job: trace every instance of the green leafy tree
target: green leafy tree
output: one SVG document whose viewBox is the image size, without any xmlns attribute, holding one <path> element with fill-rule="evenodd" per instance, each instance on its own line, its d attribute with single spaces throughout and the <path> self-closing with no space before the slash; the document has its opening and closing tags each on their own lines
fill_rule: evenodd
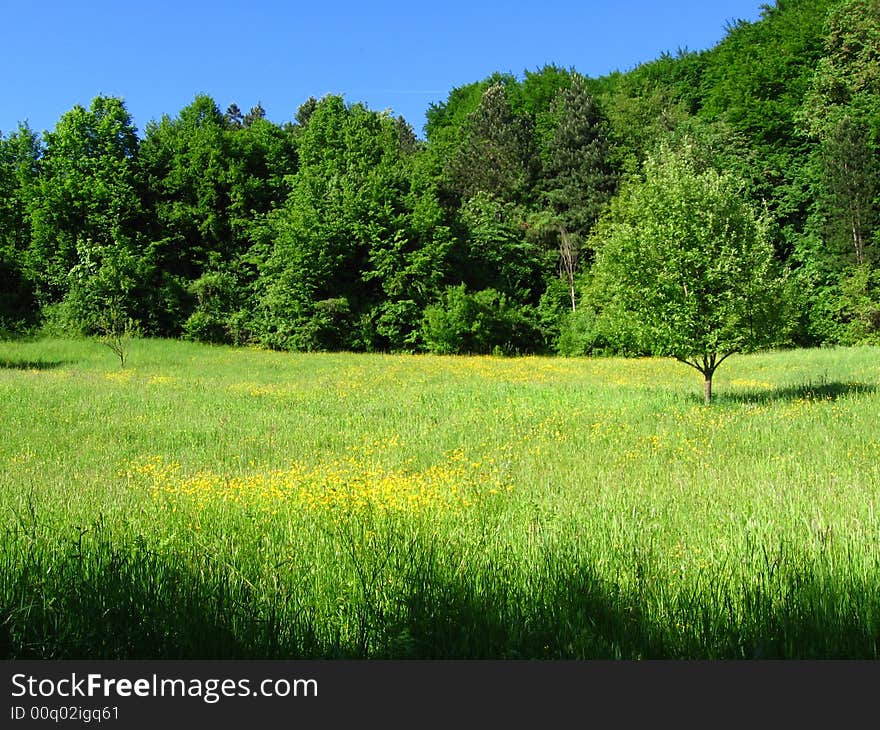
<svg viewBox="0 0 880 730">
<path fill-rule="evenodd" d="M 544 199 L 551 212 L 551 224 L 556 239 L 559 256 L 559 269 L 568 287 L 572 312 L 576 309 L 576 283 L 582 246 L 614 191 L 617 182 L 609 161 L 609 142 L 605 122 L 583 78 L 575 74 L 569 86 L 561 91 L 555 100 L 558 120 L 547 145 L 545 172 L 541 186 Z"/>
<path fill-rule="evenodd" d="M 465 250 L 458 266 L 461 278 L 472 290 L 493 289 L 505 294 L 514 301 L 536 304 L 543 292 L 546 274 L 552 271 L 552 257 L 528 236 L 526 214 L 522 207 L 509 202 L 505 203 L 484 192 L 479 192 L 461 206 L 460 215 L 464 228 L 462 241 Z"/>
<path fill-rule="evenodd" d="M 734 131 L 743 135 L 754 152 L 748 188 L 756 200 L 764 201 L 778 225 L 776 248 L 785 258 L 799 244 L 809 216 L 813 198 L 809 169 L 811 147 L 798 131 L 800 110 L 818 62 L 823 53 L 823 32 L 826 16 L 839 0 L 787 0 L 763 6 L 761 20 L 752 23 L 741 21 L 731 25 L 723 41 L 706 54 L 702 79 L 700 116 L 707 120 L 723 120 Z"/>
<path fill-rule="evenodd" d="M 507 88 L 517 83 L 512 75 L 493 74 L 492 76 L 481 81 L 454 88 L 444 102 L 431 104 L 426 112 L 426 120 L 425 131 L 430 150 L 436 152 L 437 160 L 444 161 L 452 157 L 464 139 L 464 130 L 470 116 L 478 107 L 486 90 L 491 86 L 499 84 Z"/>
<path fill-rule="evenodd" d="M 153 329 L 162 334 L 178 334 L 195 305 L 190 285 L 207 271 L 225 264 L 234 256 L 235 248 L 228 212 L 230 206 L 229 163 L 231 156 L 226 120 L 210 97 L 200 95 L 175 118 L 165 115 L 159 122 L 149 122 L 140 149 L 140 159 L 147 185 L 146 200 L 152 218 L 150 250 L 155 278 L 152 284 L 155 299 L 152 308 L 154 314 Z"/>
<path fill-rule="evenodd" d="M 558 100 L 572 85 L 575 78 L 579 76 L 574 70 L 563 69 L 551 64 L 534 71 L 526 70 L 521 81 L 514 90 L 512 104 L 514 111 L 519 114 L 526 114 L 533 122 L 533 133 L 536 146 L 543 162 L 546 163 L 548 144 L 559 124 L 561 110 Z"/>
<path fill-rule="evenodd" d="M 880 42 L 880 2 L 876 0 L 850 0 L 839 5 L 828 17 L 825 39 L 825 54 L 817 65 L 800 117 L 808 135 L 820 142 L 817 150 L 818 214 L 825 222 L 823 233 L 835 244 L 844 243 L 858 266 L 865 262 L 872 236 L 880 220 L 877 209 L 880 192 L 880 53 L 877 49 Z"/>
<path fill-rule="evenodd" d="M 44 306 L 62 303 L 61 318 L 73 328 L 91 331 L 108 301 L 118 302 L 130 316 L 140 314 L 144 290 L 144 242 L 140 234 L 143 218 L 137 162 L 138 142 L 134 126 L 122 99 L 97 96 L 88 110 L 78 105 L 61 117 L 54 130 L 45 135 L 45 151 L 40 164 L 41 174 L 30 212 L 33 236 L 27 254 L 27 263 L 33 274 L 40 303 Z"/>
<path fill-rule="evenodd" d="M 294 135 L 266 120 L 260 106 L 244 117 L 234 104 L 223 116 L 210 96 L 199 96 L 175 118 L 167 117 L 149 124 L 139 154 L 147 185 L 146 200 L 152 216 L 151 237 L 153 331 L 163 334 L 180 334 L 216 341 L 224 330 L 230 334 L 222 341 L 232 341 L 241 337 L 242 329 L 253 308 L 253 292 L 261 259 L 255 245 L 261 238 L 268 212 L 281 204 L 289 191 L 288 177 L 297 170 Z"/>
<path fill-rule="evenodd" d="M 31 227 L 29 210 L 38 180 L 40 158 L 42 149 L 37 135 L 25 125 L 20 125 L 18 130 L 7 137 L 0 134 L 0 331 L 16 329 L 20 325 L 35 322 L 37 307 L 32 282 L 26 267 L 25 254 L 31 242 Z"/>
<path fill-rule="evenodd" d="M 806 233 L 795 253 L 805 285 L 804 305 L 808 312 L 809 332 L 820 340 L 845 344 L 874 341 L 880 329 L 872 312 L 880 310 L 880 297 L 876 286 L 877 240 L 880 229 L 880 52 L 880 3 L 876 0 L 851 0 L 837 4 L 829 15 L 825 27 L 823 56 L 817 63 L 799 118 L 804 136 L 813 143 L 809 182 L 814 202 Z"/>
<path fill-rule="evenodd" d="M 742 196 L 742 184 L 730 175 L 710 170 L 699 172 L 688 156 L 664 151 L 646 161 L 643 177 L 627 181 L 602 223 L 597 237 L 599 246 L 595 268 L 596 285 L 612 301 L 609 314 L 620 318 L 620 325 L 633 328 L 641 345 L 654 354 L 671 356 L 699 371 L 704 376 L 706 404 L 711 401 L 713 373 L 728 356 L 779 342 L 783 332 L 783 281 L 776 273 L 767 220 L 757 214 Z"/>
<path fill-rule="evenodd" d="M 700 106 L 693 96 L 700 88 L 703 58 L 697 54 L 682 52 L 675 56 L 665 55 L 655 61 L 641 65 L 627 73 L 616 72 L 602 78 L 586 80 L 587 85 L 607 122 L 608 133 L 611 143 L 609 152 L 612 169 L 632 171 Z"/>
<path fill-rule="evenodd" d="M 876 117 L 880 104 L 880 54 L 877 49 L 880 42 L 880 2 L 876 0 L 849 0 L 835 4 L 824 25 L 823 49 L 824 53 L 815 65 L 800 116 L 809 132 L 820 137 L 824 131 L 834 128 L 838 119 L 845 115 L 880 122 Z M 875 135 L 879 130 L 875 127 L 872 131 Z"/>
<path fill-rule="evenodd" d="M 132 340 L 139 335 L 138 326 L 132 318 L 126 316 L 122 307 L 116 301 L 108 300 L 97 320 L 94 328 L 97 332 L 97 341 L 106 347 L 119 358 L 121 368 L 125 367 L 128 357 Z"/>
<path fill-rule="evenodd" d="M 438 181 L 417 165 L 414 158 L 409 180 L 409 191 L 402 201 L 405 211 L 400 221 L 401 226 L 394 234 L 375 241 L 370 249 L 368 264 L 363 279 L 382 289 L 369 316 L 378 337 L 378 347 L 397 351 L 413 351 L 422 346 L 421 323 L 425 307 L 437 299 L 451 271 L 454 240 L 439 201 Z"/>
<path fill-rule="evenodd" d="M 408 257 L 408 174 L 401 152 L 398 124 L 392 117 L 368 111 L 358 104 L 348 108 L 339 96 L 329 96 L 316 105 L 298 138 L 300 167 L 286 202 L 269 217 L 264 239 L 267 252 L 259 273 L 260 337 L 266 344 L 285 349 L 371 349 L 381 345 L 376 338 L 377 305 L 390 291 L 402 294 L 397 311 L 409 297 L 391 282 L 392 262 Z"/>
<path fill-rule="evenodd" d="M 826 223 L 824 230 L 832 241 L 849 243 L 841 248 L 849 251 L 857 265 L 865 264 L 880 215 L 878 200 L 880 196 L 880 153 L 869 144 L 869 132 L 867 125 L 843 115 L 828 132 L 820 148 L 820 168 L 824 185 L 818 201 L 824 212 Z"/>
</svg>

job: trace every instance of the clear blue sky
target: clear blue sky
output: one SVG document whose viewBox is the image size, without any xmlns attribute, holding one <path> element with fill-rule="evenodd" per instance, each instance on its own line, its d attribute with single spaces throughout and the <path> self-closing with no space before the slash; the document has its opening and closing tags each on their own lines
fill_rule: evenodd
<svg viewBox="0 0 880 730">
<path fill-rule="evenodd" d="M 8 133 L 25 119 L 37 132 L 52 128 L 64 112 L 101 94 L 123 97 L 138 129 L 165 114 L 175 115 L 199 93 L 209 93 L 223 111 L 234 101 L 245 111 L 260 101 L 275 122 L 291 120 L 300 104 L 309 97 L 338 92 L 348 101 L 403 115 L 420 134 L 428 104 L 444 100 L 451 89 L 483 78 L 495 71 L 521 73 L 552 63 L 593 77 L 628 68 L 681 48 L 700 50 L 713 46 L 724 36 L 726 22 L 738 19 L 753 21 L 759 19 L 761 0 L 544 0 L 539 2 L 456 0 L 434 3 L 400 2 L 288 2 L 281 0 L 228 1 L 153 0 L 137 3 L 102 0 L 43 0 L 7 0 L 1 4 L 0 44 L 5 62 L 0 79 L 0 130 Z"/>
</svg>

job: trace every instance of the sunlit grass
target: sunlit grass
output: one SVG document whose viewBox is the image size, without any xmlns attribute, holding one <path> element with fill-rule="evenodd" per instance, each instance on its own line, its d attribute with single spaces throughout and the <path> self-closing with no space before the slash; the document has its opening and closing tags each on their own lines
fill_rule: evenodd
<svg viewBox="0 0 880 730">
<path fill-rule="evenodd" d="M 880 638 L 880 348 L 780 352 L 731 358 L 717 373 L 715 405 L 704 407 L 699 377 L 673 360 L 504 358 L 328 354 L 296 355 L 164 341 L 134 341 L 124 371 L 105 348 L 89 341 L 0 342 L 0 507 L 5 515 L 0 573 L 0 649 L 6 656 L 129 657 L 877 657 Z"/>
</svg>

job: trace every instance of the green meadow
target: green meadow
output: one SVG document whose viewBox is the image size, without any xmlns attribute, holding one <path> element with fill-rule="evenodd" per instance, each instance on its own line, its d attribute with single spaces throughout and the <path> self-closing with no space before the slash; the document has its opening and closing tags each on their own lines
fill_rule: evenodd
<svg viewBox="0 0 880 730">
<path fill-rule="evenodd" d="M 0 657 L 18 658 L 879 658 L 880 640 L 880 348 L 796 350 L 732 357 L 717 371 L 713 406 L 703 406 L 701 376 L 671 359 L 516 358 L 281 353 L 158 340 L 133 340 L 125 369 L 108 349 L 93 340 L 0 342 Z"/>
</svg>

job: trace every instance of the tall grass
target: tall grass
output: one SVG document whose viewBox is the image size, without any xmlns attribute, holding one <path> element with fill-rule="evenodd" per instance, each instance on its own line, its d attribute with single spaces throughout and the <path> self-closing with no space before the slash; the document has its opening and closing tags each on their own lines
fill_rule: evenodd
<svg viewBox="0 0 880 730">
<path fill-rule="evenodd" d="M 880 348 L 780 352 L 731 358 L 716 376 L 717 403 L 701 405 L 701 383 L 683 366 L 668 360 L 517 359 L 331 354 L 294 355 L 166 341 L 133 340 L 124 371 L 105 348 L 88 340 L 0 343 L 0 655 L 8 657 L 123 658 L 355 657 L 486 658 L 877 658 L 880 638 Z"/>
</svg>

